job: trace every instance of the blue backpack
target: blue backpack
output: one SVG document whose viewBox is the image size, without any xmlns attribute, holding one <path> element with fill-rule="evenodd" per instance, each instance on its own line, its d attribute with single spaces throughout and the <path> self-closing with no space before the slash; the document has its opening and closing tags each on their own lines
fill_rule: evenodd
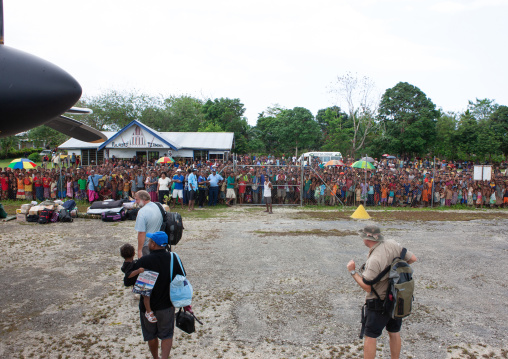
<svg viewBox="0 0 508 359">
<path fill-rule="evenodd" d="M 171 252 L 171 262 L 170 277 L 171 281 L 170 286 L 170 298 L 172 303 L 175 308 L 180 308 L 185 307 L 191 305 L 192 300 L 193 290 L 192 286 L 186 278 L 186 274 L 179 257 L 176 253 Z M 177 275 L 173 279 L 173 258 L 176 257 L 178 261 L 184 275 Z"/>
</svg>

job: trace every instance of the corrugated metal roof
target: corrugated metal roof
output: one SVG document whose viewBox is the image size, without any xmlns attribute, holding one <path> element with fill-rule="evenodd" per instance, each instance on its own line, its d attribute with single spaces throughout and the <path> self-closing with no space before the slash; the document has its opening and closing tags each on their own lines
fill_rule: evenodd
<svg viewBox="0 0 508 359">
<path fill-rule="evenodd" d="M 160 136 L 165 138 L 172 144 L 179 149 L 192 149 L 215 150 L 231 150 L 233 145 L 234 133 L 230 132 L 158 132 Z M 102 143 L 90 143 L 71 138 L 58 147 L 61 149 L 95 149 L 102 145 Z M 110 139 L 119 132 L 106 131 L 101 132 Z"/>
<path fill-rule="evenodd" d="M 179 148 L 188 149 L 231 150 L 233 145 L 234 133 L 230 132 L 160 132 L 170 142 Z"/>
</svg>

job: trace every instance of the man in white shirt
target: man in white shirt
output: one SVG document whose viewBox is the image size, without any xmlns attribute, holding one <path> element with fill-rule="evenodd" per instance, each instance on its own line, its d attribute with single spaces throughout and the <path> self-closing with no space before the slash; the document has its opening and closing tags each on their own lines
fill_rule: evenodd
<svg viewBox="0 0 508 359">
<path fill-rule="evenodd" d="M 270 181 L 268 176 L 265 176 L 264 189 L 264 199 L 266 204 L 266 208 L 268 208 L 263 212 L 267 212 L 272 215 L 272 203 L 271 192 L 273 187 L 271 182 Z"/>
<path fill-rule="evenodd" d="M 171 182 L 171 179 L 167 176 L 166 172 L 162 172 L 161 176 L 158 180 L 157 190 L 158 196 L 158 201 L 161 203 L 165 203 L 167 204 L 164 198 L 166 196 L 169 201 L 169 194 Z"/>
<path fill-rule="evenodd" d="M 162 214 L 158 206 L 150 200 L 150 195 L 146 190 L 141 190 L 135 193 L 135 198 L 136 202 L 141 208 L 138 212 L 135 225 L 135 229 L 138 233 L 138 258 L 149 254 L 148 243 L 150 239 L 146 237 L 146 233 L 154 233 L 160 231 L 163 221 Z"/>
</svg>

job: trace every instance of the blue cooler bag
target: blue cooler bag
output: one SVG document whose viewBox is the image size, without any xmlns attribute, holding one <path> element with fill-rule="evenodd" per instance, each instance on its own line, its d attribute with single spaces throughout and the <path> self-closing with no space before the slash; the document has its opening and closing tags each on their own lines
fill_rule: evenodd
<svg viewBox="0 0 508 359">
<path fill-rule="evenodd" d="M 193 290 L 192 286 L 186 278 L 185 273 L 181 261 L 179 257 L 176 253 L 171 253 L 171 264 L 170 277 L 172 280 L 170 284 L 170 298 L 172 303 L 174 307 L 179 308 L 185 307 L 191 305 L 192 300 Z M 173 279 L 173 258 L 176 257 L 178 261 L 184 275 L 177 275 Z"/>
</svg>

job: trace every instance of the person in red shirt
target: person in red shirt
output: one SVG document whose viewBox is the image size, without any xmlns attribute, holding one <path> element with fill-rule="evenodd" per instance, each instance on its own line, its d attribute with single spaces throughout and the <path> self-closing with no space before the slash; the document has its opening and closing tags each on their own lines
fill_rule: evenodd
<svg viewBox="0 0 508 359">
<path fill-rule="evenodd" d="M 8 179 L 7 174 L 6 172 L 2 172 L 0 179 L 1 189 L 1 199 L 7 199 L 7 196 L 9 188 L 9 183 Z"/>
<path fill-rule="evenodd" d="M 33 179 L 33 181 L 35 189 L 35 196 L 37 200 L 37 201 L 42 202 L 44 199 L 44 195 L 43 182 L 42 177 L 40 172 L 37 172 Z"/>
<path fill-rule="evenodd" d="M 42 177 L 43 191 L 43 195 L 44 199 L 50 199 L 51 197 L 50 189 L 51 179 L 48 172 L 47 171 L 44 175 L 43 179 Z"/>
</svg>

